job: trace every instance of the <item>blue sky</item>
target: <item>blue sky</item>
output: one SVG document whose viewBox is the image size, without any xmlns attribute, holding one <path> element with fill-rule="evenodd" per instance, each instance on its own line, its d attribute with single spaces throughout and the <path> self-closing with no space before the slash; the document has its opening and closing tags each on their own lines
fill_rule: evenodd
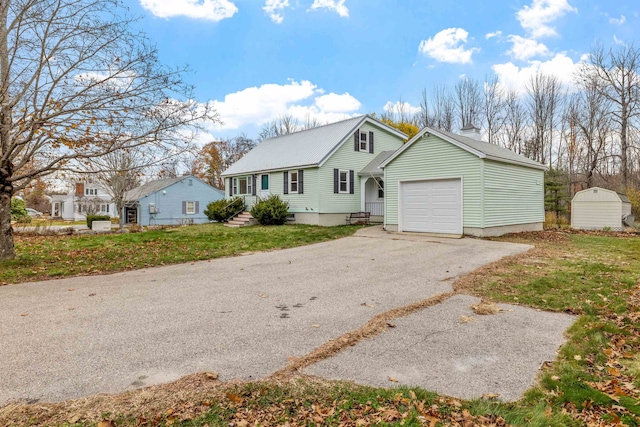
<svg viewBox="0 0 640 427">
<path fill-rule="evenodd" d="M 143 17 L 139 24 L 157 46 L 162 63 L 173 66 L 188 65 L 194 71 L 186 77 L 195 87 L 198 102 L 213 104 L 220 114 L 223 125 L 207 124 L 202 140 L 234 136 L 244 132 L 250 137 L 256 137 L 262 124 L 283 114 L 291 114 L 304 121 L 307 116 L 324 123 L 360 114 L 384 111 L 385 107 L 402 100 L 407 111 L 418 106 L 422 90 L 441 84 L 453 85 L 464 76 L 481 80 L 496 73 L 504 85 L 519 90 L 532 73 L 538 70 L 554 74 L 569 85 L 575 68 L 597 42 L 606 48 L 619 44 L 640 43 L 640 3 L 628 0 L 486 0 L 482 1 L 384 0 L 124 0 L 132 12 Z"/>
</svg>

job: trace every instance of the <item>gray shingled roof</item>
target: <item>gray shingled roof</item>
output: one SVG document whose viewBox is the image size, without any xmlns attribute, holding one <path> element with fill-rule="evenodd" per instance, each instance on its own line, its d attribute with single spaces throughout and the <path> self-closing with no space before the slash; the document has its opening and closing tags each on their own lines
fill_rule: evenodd
<svg viewBox="0 0 640 427">
<path fill-rule="evenodd" d="M 380 166 L 383 162 L 389 158 L 395 151 L 391 150 L 392 151 L 385 151 L 381 152 L 368 164 L 357 174 L 360 176 L 380 176 L 383 174 L 383 170 Z"/>
<path fill-rule="evenodd" d="M 363 122 L 368 121 L 374 122 L 379 126 L 399 135 L 403 135 L 398 131 L 366 115 L 353 118 L 266 140 L 259 144 L 226 170 L 222 175 L 227 176 L 263 171 L 288 169 L 296 167 L 317 166 L 324 162 L 345 139 L 352 136 L 356 129 L 360 127 Z"/>
<path fill-rule="evenodd" d="M 419 133 L 391 156 L 388 161 L 396 157 L 416 141 L 422 138 L 425 133 L 430 133 L 461 147 L 462 148 L 482 157 L 501 162 L 517 164 L 545 170 L 549 169 L 544 165 L 512 151 L 508 149 L 497 145 L 463 136 L 449 132 L 437 130 L 429 128 L 423 128 Z"/>
<path fill-rule="evenodd" d="M 124 201 L 136 201 L 141 199 L 148 195 L 163 189 L 188 177 L 185 176 L 179 176 L 181 177 L 170 178 L 157 180 L 149 182 L 126 192 L 124 197 Z"/>
</svg>

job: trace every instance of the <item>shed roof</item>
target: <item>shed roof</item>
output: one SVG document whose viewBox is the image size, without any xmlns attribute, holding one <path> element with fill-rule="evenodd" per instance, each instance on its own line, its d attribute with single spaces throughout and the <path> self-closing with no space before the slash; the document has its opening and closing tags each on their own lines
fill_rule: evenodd
<svg viewBox="0 0 640 427">
<path fill-rule="evenodd" d="M 367 115 L 364 115 L 266 140 L 260 143 L 227 169 L 222 175 L 227 176 L 263 171 L 278 170 L 293 168 L 319 166 L 335 152 L 347 139 L 351 138 L 356 129 L 366 122 L 372 123 L 402 138 L 407 138 L 405 134 Z"/>
<path fill-rule="evenodd" d="M 396 151 L 392 150 L 390 151 L 385 151 L 381 152 L 368 164 L 357 174 L 360 176 L 380 176 L 384 173 L 380 165 L 392 155 Z"/>
<path fill-rule="evenodd" d="M 585 201 L 578 199 L 591 196 L 599 191 L 604 194 L 607 194 L 611 196 L 615 196 L 611 201 L 616 198 L 623 203 L 627 203 L 630 204 L 631 202 L 626 194 L 617 192 L 613 190 L 606 189 L 601 187 L 591 187 L 586 189 L 576 192 L 572 200 L 573 201 Z M 601 197 L 598 197 L 599 201 L 603 201 Z M 591 201 L 595 200 L 592 197 Z"/>
<path fill-rule="evenodd" d="M 425 127 L 408 142 L 383 163 L 381 166 L 385 167 L 405 150 L 421 138 L 427 133 L 434 135 L 459 147 L 479 157 L 501 162 L 514 164 L 539 169 L 546 170 L 549 168 L 544 165 L 512 151 L 508 149 L 497 145 L 448 132 Z"/>
</svg>

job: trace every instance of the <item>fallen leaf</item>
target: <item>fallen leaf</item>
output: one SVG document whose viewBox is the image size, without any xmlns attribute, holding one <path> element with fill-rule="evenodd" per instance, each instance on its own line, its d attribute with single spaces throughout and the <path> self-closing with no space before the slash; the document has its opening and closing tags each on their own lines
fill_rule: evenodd
<svg viewBox="0 0 640 427">
<path fill-rule="evenodd" d="M 227 398 L 233 402 L 238 404 L 242 404 L 243 400 L 239 395 L 233 393 L 227 392 L 226 394 Z"/>
<path fill-rule="evenodd" d="M 76 289 L 72 288 L 68 288 L 68 291 L 73 291 Z"/>
<path fill-rule="evenodd" d="M 261 293 L 260 293 L 257 295 L 261 298 L 269 298 L 269 295 Z"/>
<path fill-rule="evenodd" d="M 473 321 L 474 319 L 472 317 L 468 316 L 461 315 L 459 319 L 460 323 L 468 323 Z"/>
<path fill-rule="evenodd" d="M 374 305 L 369 304 L 365 302 L 360 304 L 362 305 L 361 306 L 372 308 L 373 308 L 376 306 Z"/>
<path fill-rule="evenodd" d="M 387 322 L 387 324 L 386 322 L 387 327 L 391 328 L 395 328 L 396 326 L 395 324 Z"/>
<path fill-rule="evenodd" d="M 388 377 L 388 381 L 394 382 L 398 382 L 399 381 L 395 378 L 390 376 Z"/>
<path fill-rule="evenodd" d="M 319 328 L 321 326 L 318 324 L 312 324 L 311 326 L 315 328 Z"/>
<path fill-rule="evenodd" d="M 615 377 L 619 377 L 621 374 L 619 370 L 615 368 L 611 367 L 609 368 L 608 369 L 608 373 L 613 376 Z"/>
<path fill-rule="evenodd" d="M 19 316 L 25 317 L 29 315 L 29 313 L 24 313 Z"/>
<path fill-rule="evenodd" d="M 91 293 L 87 296 L 93 297 L 91 296 L 96 296 L 96 293 Z"/>
<path fill-rule="evenodd" d="M 499 398 L 500 394 L 494 393 L 486 393 L 481 396 L 482 399 L 490 400 L 494 400 L 498 398 Z"/>
<path fill-rule="evenodd" d="M 218 380 L 219 378 L 219 373 L 215 372 L 206 372 L 205 375 L 207 379 L 212 380 Z"/>
<path fill-rule="evenodd" d="M 579 355 L 575 355 L 574 358 L 576 361 L 581 361 L 582 359 L 583 358 Z"/>
<path fill-rule="evenodd" d="M 97 425 L 97 427 L 116 427 L 116 423 L 110 420 L 101 420 Z"/>
</svg>

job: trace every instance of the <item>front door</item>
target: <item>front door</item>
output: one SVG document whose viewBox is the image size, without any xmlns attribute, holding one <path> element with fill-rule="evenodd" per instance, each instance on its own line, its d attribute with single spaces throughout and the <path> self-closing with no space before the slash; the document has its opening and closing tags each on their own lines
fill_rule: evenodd
<svg viewBox="0 0 640 427">
<path fill-rule="evenodd" d="M 269 197 L 270 193 L 270 177 L 268 174 L 264 174 L 260 176 L 260 192 L 259 194 L 262 199 Z"/>
</svg>

